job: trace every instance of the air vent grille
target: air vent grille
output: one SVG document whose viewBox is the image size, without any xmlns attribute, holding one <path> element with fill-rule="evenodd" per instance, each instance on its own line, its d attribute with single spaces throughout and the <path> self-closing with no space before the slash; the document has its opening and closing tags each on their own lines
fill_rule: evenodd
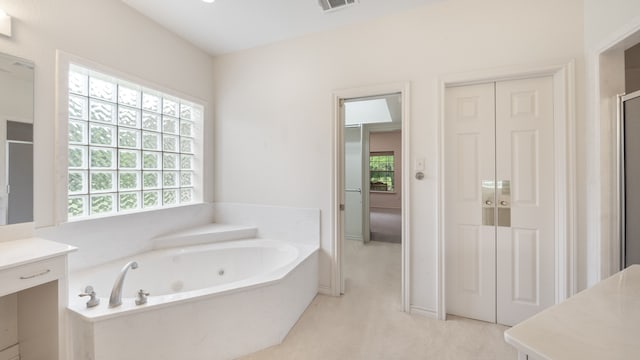
<svg viewBox="0 0 640 360">
<path fill-rule="evenodd" d="M 319 3 L 322 8 L 324 12 L 332 11 L 348 7 L 348 6 L 353 5 L 355 4 L 357 0 L 319 0 Z"/>
</svg>

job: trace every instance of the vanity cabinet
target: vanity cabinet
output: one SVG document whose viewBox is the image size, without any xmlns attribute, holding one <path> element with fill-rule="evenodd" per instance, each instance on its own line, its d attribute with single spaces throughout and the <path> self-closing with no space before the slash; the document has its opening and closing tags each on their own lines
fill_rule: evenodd
<svg viewBox="0 0 640 360">
<path fill-rule="evenodd" d="M 0 242 L 0 360 L 12 360 L 17 359 L 26 360 L 62 360 L 66 358 L 66 341 L 62 336 L 64 328 L 64 310 L 66 306 L 68 293 L 67 276 L 68 271 L 67 254 L 76 249 L 71 246 L 37 238 Z"/>
<path fill-rule="evenodd" d="M 626 269 L 575 295 L 561 303 L 553 306 L 505 331 L 504 335 L 506 342 L 518 349 L 518 360 L 539 360 L 543 359 L 566 360 L 576 359 L 587 360 L 619 360 L 638 359 L 640 352 L 640 341 L 638 341 L 640 318 L 640 265 L 632 265 Z"/>
</svg>

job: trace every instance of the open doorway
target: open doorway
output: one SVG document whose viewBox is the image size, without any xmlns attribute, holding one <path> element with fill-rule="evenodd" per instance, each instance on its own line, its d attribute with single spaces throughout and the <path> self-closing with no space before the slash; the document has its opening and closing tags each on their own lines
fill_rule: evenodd
<svg viewBox="0 0 640 360">
<path fill-rule="evenodd" d="M 369 240 L 390 243 L 401 244 L 402 239 L 401 222 L 402 211 L 401 207 L 402 181 L 402 129 L 394 130 L 376 129 L 375 125 L 368 129 L 369 174 L 368 178 L 370 183 L 368 208 L 369 224 Z"/>
<path fill-rule="evenodd" d="M 402 245 L 403 234 L 402 227 L 403 184 L 402 163 L 402 96 L 399 92 L 366 97 L 346 98 L 341 101 L 342 148 L 343 192 L 342 197 L 344 201 L 342 243 L 342 293 L 366 293 L 370 296 L 395 297 L 395 303 L 402 307 Z"/>
</svg>

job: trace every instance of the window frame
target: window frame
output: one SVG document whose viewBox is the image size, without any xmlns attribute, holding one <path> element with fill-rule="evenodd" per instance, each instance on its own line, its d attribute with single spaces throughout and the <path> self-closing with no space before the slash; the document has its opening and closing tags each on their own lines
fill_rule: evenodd
<svg viewBox="0 0 640 360">
<path fill-rule="evenodd" d="M 392 190 L 372 190 L 370 187 L 370 192 L 372 193 L 391 194 L 396 193 L 396 181 L 395 177 L 396 171 L 396 159 L 394 151 L 369 151 L 369 178 L 368 180 L 371 185 L 372 173 L 377 172 L 383 172 L 379 170 L 371 170 L 371 158 L 378 156 L 393 156 L 393 170 L 389 171 L 384 171 L 392 173 L 391 179 L 392 179 Z"/>
<path fill-rule="evenodd" d="M 55 222 L 59 224 L 67 222 L 78 222 L 108 217 L 123 216 L 152 211 L 160 211 L 173 208 L 198 205 L 204 203 L 204 130 L 208 109 L 208 105 L 206 101 L 196 98 L 111 68 L 86 59 L 59 51 L 57 51 L 56 106 L 56 186 L 56 199 Z M 70 195 L 68 190 L 69 174 L 69 167 L 68 150 L 70 145 L 68 137 L 70 119 L 69 115 L 69 75 L 74 65 L 105 76 L 115 80 L 124 85 L 133 85 L 142 91 L 144 90 L 167 97 L 186 101 L 202 108 L 202 115 L 200 119 L 194 122 L 193 174 L 193 200 L 189 203 L 178 203 L 174 205 L 162 205 L 151 208 L 141 208 L 133 210 L 119 211 L 117 197 L 120 192 L 116 183 L 115 188 L 115 211 L 103 214 L 97 214 L 75 217 L 68 216 L 68 199 Z M 119 147 L 116 140 L 116 144 L 113 148 L 117 152 Z M 161 147 L 159 154 L 166 154 Z M 88 177 L 86 185 L 90 186 L 90 181 Z M 118 170 L 118 164 L 116 164 L 114 172 Z"/>
</svg>

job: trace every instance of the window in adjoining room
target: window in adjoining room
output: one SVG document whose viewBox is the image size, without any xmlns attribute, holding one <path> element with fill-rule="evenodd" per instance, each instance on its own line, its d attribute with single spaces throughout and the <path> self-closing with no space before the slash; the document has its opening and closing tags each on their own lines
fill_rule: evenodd
<svg viewBox="0 0 640 360">
<path fill-rule="evenodd" d="M 201 156 L 196 131 L 202 127 L 203 106 L 151 89 L 76 65 L 70 65 L 68 80 L 68 198 L 67 214 L 69 221 L 87 217 L 110 215 L 123 212 L 147 210 L 200 202 L 199 186 L 200 172 L 199 160 Z"/>
<path fill-rule="evenodd" d="M 373 191 L 394 192 L 394 152 L 370 152 L 370 190 Z"/>
</svg>

